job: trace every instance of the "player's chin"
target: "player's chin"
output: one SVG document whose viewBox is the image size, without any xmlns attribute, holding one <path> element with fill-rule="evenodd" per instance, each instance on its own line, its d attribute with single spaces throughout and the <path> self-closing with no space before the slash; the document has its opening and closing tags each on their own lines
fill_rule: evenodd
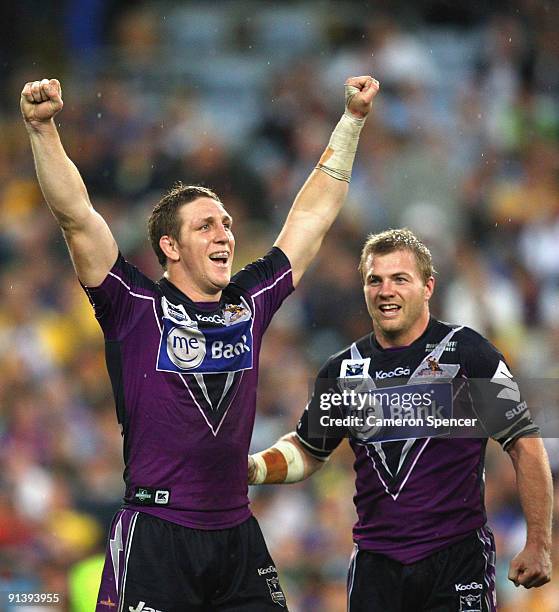
<svg viewBox="0 0 559 612">
<path fill-rule="evenodd" d="M 403 326 L 401 321 L 397 319 L 390 319 L 380 318 L 377 322 L 381 330 L 387 333 L 396 333 L 400 331 Z"/>
<path fill-rule="evenodd" d="M 221 290 L 226 288 L 229 284 L 231 279 L 231 275 L 230 271 L 225 271 L 214 275 L 212 279 L 212 284 L 217 288 Z"/>
</svg>

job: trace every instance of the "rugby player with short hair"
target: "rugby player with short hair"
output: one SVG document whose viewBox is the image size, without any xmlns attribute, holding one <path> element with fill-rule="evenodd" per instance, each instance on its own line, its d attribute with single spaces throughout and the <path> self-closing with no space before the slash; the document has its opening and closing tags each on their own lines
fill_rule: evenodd
<svg viewBox="0 0 559 612">
<path fill-rule="evenodd" d="M 270 448 L 249 457 L 249 484 L 300 482 L 322 467 L 345 436 L 355 453 L 356 493 L 354 498 L 358 519 L 352 532 L 355 544 L 348 577 L 348 609 L 352 612 L 451 612 L 496 610 L 495 585 L 495 546 L 484 508 L 484 457 L 488 435 L 500 443 L 510 456 L 515 470 L 519 497 L 528 528 L 525 547 L 510 563 L 509 580 L 530 589 L 550 581 L 551 559 L 552 480 L 545 448 L 503 356 L 484 338 L 469 328 L 441 322 L 430 316 L 429 303 L 435 284 L 431 253 L 410 230 L 400 229 L 369 236 L 363 248 L 359 265 L 368 312 L 372 320 L 372 332 L 329 358 L 317 376 L 313 395 L 295 430 Z M 350 410 L 335 409 L 325 413 L 331 393 L 352 390 L 362 397 L 395 397 L 398 409 L 412 397 L 421 401 L 424 393 L 444 392 L 446 386 L 455 412 L 479 419 L 486 436 L 418 436 L 418 429 L 410 426 L 405 435 L 394 435 L 394 428 L 374 430 L 379 421 L 342 421 Z M 369 405 L 347 401 L 346 408 Z M 341 423 L 323 416 L 331 414 L 341 417 Z M 384 406 L 377 416 L 387 415 Z"/>
<path fill-rule="evenodd" d="M 55 78 L 27 83 L 22 90 L 20 106 L 31 143 L 38 179 L 45 198 L 63 232 L 77 275 L 92 304 L 105 337 L 107 364 L 123 434 L 126 489 L 123 508 L 114 516 L 96 610 L 158 610 L 162 612 L 230 611 L 257 612 L 287 607 L 276 570 L 257 523 L 249 509 L 246 459 L 254 423 L 259 353 L 263 334 L 276 310 L 301 279 L 345 200 L 360 131 L 380 85 L 374 78 L 366 76 L 346 80 L 346 108 L 319 163 L 298 194 L 276 242 L 268 254 L 231 277 L 235 244 L 231 217 L 217 195 L 206 187 L 177 185 L 157 203 L 148 222 L 150 241 L 165 272 L 156 283 L 123 259 L 106 221 L 93 209 L 80 174 L 63 149 L 53 118 L 63 106 L 60 83 Z"/>
</svg>

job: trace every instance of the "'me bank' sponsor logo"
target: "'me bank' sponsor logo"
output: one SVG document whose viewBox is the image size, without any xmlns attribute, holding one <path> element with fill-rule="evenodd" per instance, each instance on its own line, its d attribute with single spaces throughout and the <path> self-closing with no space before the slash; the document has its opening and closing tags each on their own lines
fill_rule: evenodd
<svg viewBox="0 0 559 612">
<path fill-rule="evenodd" d="M 157 364 L 157 370 L 184 373 L 211 373 L 234 372 L 252 368 L 253 339 L 251 325 L 251 319 L 229 326 L 200 328 L 188 325 L 178 325 L 166 317 L 162 319 L 163 326 Z"/>
<path fill-rule="evenodd" d="M 175 326 L 169 332 L 167 338 L 167 354 L 172 363 L 181 369 L 187 370 L 195 368 L 201 364 L 206 354 L 206 340 L 203 333 L 199 330 L 191 328 Z"/>
<path fill-rule="evenodd" d="M 411 371 L 409 367 L 398 367 L 393 370 L 386 372 L 381 370 L 375 371 L 375 379 L 383 379 L 395 377 L 402 377 L 410 375 Z"/>
</svg>

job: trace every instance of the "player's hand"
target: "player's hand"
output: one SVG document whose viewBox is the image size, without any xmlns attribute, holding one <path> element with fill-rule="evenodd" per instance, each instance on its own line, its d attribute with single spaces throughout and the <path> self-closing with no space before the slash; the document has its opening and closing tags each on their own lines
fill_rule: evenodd
<svg viewBox="0 0 559 612">
<path fill-rule="evenodd" d="M 372 106 L 372 101 L 378 92 L 380 87 L 379 81 L 370 76 L 360 76 L 358 77 L 352 77 L 347 79 L 345 85 L 346 109 L 353 115 L 358 118 L 365 118 L 371 110 Z"/>
<path fill-rule="evenodd" d="M 550 553 L 542 547 L 532 546 L 527 545 L 521 552 L 512 559 L 509 569 L 508 578 L 517 586 L 523 585 L 526 588 L 539 587 L 549 582 L 551 578 L 551 571 L 552 567 Z"/>
<path fill-rule="evenodd" d="M 63 105 L 61 94 L 61 86 L 59 81 L 55 79 L 43 79 L 43 80 L 26 83 L 22 91 L 20 101 L 20 108 L 25 122 L 29 124 L 35 124 L 48 122 L 62 109 Z"/>
<path fill-rule="evenodd" d="M 248 484 L 250 485 L 254 484 L 254 477 L 256 473 L 256 464 L 252 456 L 248 454 Z"/>
</svg>

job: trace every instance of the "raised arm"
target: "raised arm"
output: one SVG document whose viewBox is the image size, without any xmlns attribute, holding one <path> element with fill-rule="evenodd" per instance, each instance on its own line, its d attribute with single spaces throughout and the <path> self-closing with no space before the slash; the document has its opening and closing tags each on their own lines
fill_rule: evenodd
<svg viewBox="0 0 559 612">
<path fill-rule="evenodd" d="M 550 581 L 551 575 L 551 543 L 553 486 L 550 468 L 544 445 L 541 438 L 521 437 L 514 442 L 509 450 L 516 474 L 517 484 L 521 504 L 527 525 L 527 534 L 525 548 L 510 562 L 509 578 L 517 586 L 522 585 L 527 588 L 538 587 Z"/>
<path fill-rule="evenodd" d="M 294 431 L 282 437 L 278 442 L 271 447 L 261 452 L 248 456 L 248 483 L 252 485 L 263 484 L 285 484 L 298 482 L 307 478 L 317 471 L 324 465 L 325 461 L 320 461 L 308 453 L 297 438 Z"/>
<path fill-rule="evenodd" d="M 66 154 L 62 145 L 55 123 L 54 118 L 63 106 L 60 83 L 56 79 L 44 80 L 26 83 L 21 93 L 20 106 L 31 144 L 37 176 L 44 198 L 63 231 L 77 275 L 85 286 L 97 286 L 102 282 L 115 262 L 118 254 L 117 245 L 105 221 L 92 207 L 86 188 L 76 167 Z"/>
<path fill-rule="evenodd" d="M 296 285 L 318 251 L 325 235 L 341 209 L 347 195 L 351 171 L 361 129 L 372 106 L 372 100 L 379 89 L 379 82 L 369 76 L 352 77 L 346 81 L 346 108 L 344 114 L 333 132 L 329 143 L 319 162 L 297 195 L 285 223 L 275 244 L 285 252 L 291 263 L 294 286 Z"/>
</svg>

